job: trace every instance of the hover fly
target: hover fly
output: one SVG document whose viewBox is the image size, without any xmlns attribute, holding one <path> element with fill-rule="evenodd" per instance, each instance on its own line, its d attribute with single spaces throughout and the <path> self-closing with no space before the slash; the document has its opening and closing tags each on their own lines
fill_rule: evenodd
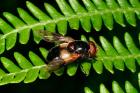
<svg viewBox="0 0 140 93">
<path fill-rule="evenodd" d="M 41 30 L 40 32 L 43 37 L 43 39 L 47 42 L 55 43 L 56 45 L 56 46 L 50 49 L 48 54 L 46 58 L 47 64 L 48 64 L 47 67 L 48 71 L 54 71 L 58 69 L 63 66 L 68 64 L 74 62 L 79 59 L 91 59 L 95 57 L 97 49 L 96 50 L 96 46 L 94 42 L 90 41 L 87 42 L 79 40 L 74 40 L 72 37 L 64 36 L 60 34 L 54 33 L 50 33 L 44 30 Z"/>
</svg>

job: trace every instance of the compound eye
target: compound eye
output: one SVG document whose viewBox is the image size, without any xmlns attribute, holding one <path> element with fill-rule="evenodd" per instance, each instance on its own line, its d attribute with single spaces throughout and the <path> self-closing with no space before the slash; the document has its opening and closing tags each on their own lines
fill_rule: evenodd
<svg viewBox="0 0 140 93">
<path fill-rule="evenodd" d="M 96 55 L 97 49 L 95 43 L 91 41 L 89 41 L 89 47 L 90 45 L 89 54 L 90 57 L 94 57 Z"/>
</svg>

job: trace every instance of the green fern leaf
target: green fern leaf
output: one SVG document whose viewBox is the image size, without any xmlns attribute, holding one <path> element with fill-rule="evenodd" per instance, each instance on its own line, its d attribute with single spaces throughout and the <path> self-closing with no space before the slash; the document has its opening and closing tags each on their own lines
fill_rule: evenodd
<svg viewBox="0 0 140 93">
<path fill-rule="evenodd" d="M 5 48 L 4 48 L 6 44 L 6 48 L 8 50 L 9 50 L 13 47 L 15 46 L 17 33 L 14 33 L 12 30 L 14 29 L 2 19 L 0 19 L 0 27 L 1 31 L 5 34 L 3 35 L 1 35 L 1 39 L 2 43 L 1 46 L 2 48 L 1 53 L 3 53 L 5 49 Z M 6 39 L 5 40 L 5 38 L 6 38 Z M 6 41 L 6 42 L 5 43 L 5 41 Z"/>
<path fill-rule="evenodd" d="M 130 37 L 129 33 L 126 32 L 125 35 L 124 39 L 125 39 L 126 44 L 127 48 L 122 45 L 122 44 L 117 37 L 114 36 L 113 39 L 113 45 L 115 46 L 110 45 L 110 43 L 103 37 L 100 38 L 101 43 L 104 50 L 104 51 L 99 47 L 97 55 L 98 56 L 97 61 L 97 63 L 103 65 L 98 61 L 102 61 L 104 65 L 106 68 L 107 69 L 111 72 L 113 71 L 112 66 L 113 66 L 113 64 L 116 69 L 124 71 L 124 64 L 125 64 L 127 68 L 131 70 L 133 72 L 137 71 L 136 70 L 135 59 L 136 59 L 139 65 L 139 57 L 140 59 L 139 54 L 140 54 L 139 49 L 134 43 L 131 36 Z M 128 48 L 129 50 L 126 49 Z M 107 68 L 110 67 L 112 68 Z M 110 64 L 107 64 L 108 63 Z"/>
<path fill-rule="evenodd" d="M 133 84 L 131 83 L 129 82 L 131 81 L 125 81 L 125 84 L 123 85 L 119 84 L 117 81 L 113 81 L 112 84 L 112 89 L 113 93 L 139 93 L 139 89 L 135 88 Z M 100 93 L 111 93 L 111 91 L 108 91 L 111 89 L 108 90 L 107 86 L 105 86 L 102 82 L 99 86 L 100 88 L 99 89 Z M 88 88 L 90 87 L 85 87 L 84 89 L 85 93 L 94 93 L 94 91 L 98 91 L 93 88 L 96 86 L 92 86 L 92 89 Z M 139 80 L 138 81 L 139 83 Z M 125 87 L 122 87 L 123 86 Z"/>
<path fill-rule="evenodd" d="M 37 78 L 38 77 L 41 79 L 45 79 L 49 77 L 51 73 L 47 73 L 47 69 L 44 68 L 46 65 L 44 61 L 37 55 L 31 51 L 29 53 L 29 57 L 31 61 L 31 62 L 24 57 L 24 56 L 17 52 L 14 53 L 14 56 L 18 64 L 18 66 L 13 62 L 7 58 L 3 57 L 1 57 L 1 61 L 3 64 L 3 65 L 5 68 L 9 73 L 7 73 L 1 69 L 1 73 L 3 73 L 1 77 L 2 79 L 1 84 L 14 83 L 18 83 L 24 80 L 25 83 L 27 83 L 35 81 Z M 103 70 L 103 65 L 104 65 L 106 69 L 112 73 L 114 73 L 113 66 L 117 69 L 123 71 L 124 71 L 124 64 L 125 64 L 127 68 L 134 72 L 136 71 L 136 67 L 135 62 L 134 60 L 139 58 L 139 54 L 132 54 L 121 44 L 119 40 L 116 36 L 113 38 L 114 44 L 114 48 L 107 40 L 102 36 L 101 35 L 100 39 L 103 50 L 100 45 L 99 47 L 98 45 L 98 50 L 96 60 L 92 60 L 94 61 L 92 63 L 93 67 L 97 73 L 101 74 Z M 81 71 L 88 76 L 91 68 L 91 63 L 89 62 L 78 62 L 77 63 L 71 63 L 73 64 L 68 65 L 67 72 L 68 75 L 70 76 L 74 76 L 76 73 L 79 66 L 78 63 L 82 63 L 80 65 Z M 132 48 L 130 49 L 134 48 L 139 50 L 135 45 L 132 40 L 130 35 L 126 32 L 125 35 L 127 35 L 127 39 L 131 40 L 131 42 L 129 42 L 134 44 L 127 44 L 126 44 L 128 48 L 129 46 L 130 45 L 134 45 L 130 47 Z M 45 59 L 47 55 L 47 50 L 44 48 L 40 48 L 40 51 L 42 55 L 44 58 Z M 61 76 L 64 72 L 64 68 L 62 68 L 54 72 L 57 76 Z M 101 89 L 105 90 L 107 92 L 109 91 L 105 89 L 104 85 L 101 85 Z M 82 40 L 86 40 L 84 36 L 81 37 Z M 128 42 L 125 39 L 126 43 Z M 6 79 L 7 81 L 5 81 L 5 77 Z M 7 80 L 7 78 L 11 78 L 9 79 Z"/>
<path fill-rule="evenodd" d="M 98 31 L 101 29 L 102 25 L 102 20 L 107 28 L 111 30 L 113 29 L 113 17 L 117 23 L 123 26 L 125 26 L 123 19 L 123 14 L 124 14 L 127 21 L 130 25 L 135 26 L 136 26 L 136 21 L 135 12 L 139 17 L 140 12 L 139 1 L 134 2 L 133 0 L 130 0 L 131 5 L 125 0 L 120 0 L 117 2 L 113 0 L 107 0 L 106 3 L 104 1 L 100 0 L 94 0 L 92 1 L 88 0 L 84 0 L 82 1 L 85 6 L 84 8 L 77 0 L 69 0 L 69 4 L 64 0 L 57 0 L 57 3 L 59 7 L 63 14 L 59 13 L 54 7 L 47 3 L 44 4 L 45 7 L 49 15 L 48 15 L 39 9 L 38 7 L 31 3 L 27 1 L 27 7 L 32 14 L 33 16 L 32 16 L 27 12 L 24 10 L 18 7 L 18 11 L 20 18 L 17 17 L 7 12 L 3 13 L 4 17 L 14 26 L 14 28 L 12 27 L 2 19 L 0 19 L 0 24 L 1 22 L 0 29 L 2 30 L 3 34 L 1 37 L 0 41 L 2 42 L 1 44 L 1 48 L 0 53 L 3 53 L 5 49 L 4 47 L 6 44 L 6 49 L 9 50 L 13 47 L 15 46 L 17 35 L 18 32 L 20 36 L 19 40 L 21 44 L 26 44 L 29 40 L 31 28 L 33 31 L 35 43 L 36 41 L 38 44 L 41 39 L 41 37 L 39 36 L 37 31 L 44 29 L 44 28 L 49 31 L 54 32 L 56 27 L 57 26 L 59 33 L 65 35 L 67 31 L 67 23 L 69 23 L 70 27 L 73 29 L 79 29 L 79 23 L 80 21 L 82 27 L 85 31 L 90 32 L 92 25 Z M 33 18 L 34 15 L 35 18 Z M 16 22 L 14 21 L 17 20 Z"/>
<path fill-rule="evenodd" d="M 18 67 L 17 64 L 16 66 L 14 62 L 7 58 L 3 57 L 1 57 L 1 61 L 3 65 L 8 72 L 8 73 L 1 69 L 0 71 L 1 75 L 0 80 L 0 85 L 2 85 L 10 83 L 18 83 L 24 80 L 24 83 L 27 83 L 32 82 L 36 80 L 38 76 L 42 79 L 47 78 L 50 76 L 49 73 L 47 73 L 46 69 L 43 67 L 45 67 L 45 63 L 43 61 L 42 62 L 40 58 L 38 58 L 38 56 L 32 52 L 29 53 L 29 56 L 32 62 L 32 65 L 31 62 L 24 57 L 24 56 L 17 52 L 16 53 L 15 51 L 14 56 L 18 64 Z M 33 59 L 36 58 L 36 60 Z"/>
<path fill-rule="evenodd" d="M 64 35 L 67 33 L 67 27 L 69 23 L 71 29 L 79 29 L 79 22 L 81 26 L 86 32 L 90 32 L 92 25 L 94 29 L 98 31 L 101 29 L 103 24 L 110 30 L 114 29 L 113 28 L 114 21 L 124 27 L 125 25 L 123 14 L 127 22 L 132 26 L 136 26 L 136 20 L 135 13 L 140 20 L 140 4 L 138 0 L 134 1 L 135 0 L 129 0 L 130 2 L 126 0 L 117 0 L 119 1 L 111 0 L 106 0 L 106 3 L 102 0 L 82 0 L 83 5 L 77 0 L 69 0 L 68 2 L 64 0 L 56 0 L 57 3 L 62 13 L 58 12 L 53 6 L 47 3 L 44 4 L 47 14 L 41 10 L 36 6 L 30 2 L 27 1 L 26 5 L 30 13 L 29 13 L 21 8 L 18 8 L 18 12 L 20 17 L 17 17 L 10 13 L 4 11 L 3 15 L 7 20 L 0 18 L 0 28 L 1 32 L 0 39 L 0 54 L 3 54 L 5 50 L 10 50 L 15 46 L 17 38 L 17 34 L 19 34 L 19 42 L 22 44 L 27 44 L 29 40 L 30 36 L 30 31 L 33 31 L 34 41 L 38 44 L 42 38 L 38 35 L 38 31 L 41 30 L 46 29 L 47 31 L 54 32 L 57 26 L 58 32 Z M 124 40 L 126 47 L 121 43 L 117 36 L 113 36 L 113 44 L 103 36 L 100 36 L 99 42 L 102 45 L 99 45 L 96 41 L 98 50 L 97 54 L 96 59 L 91 62 L 79 62 L 82 64 L 74 63 L 67 66 L 67 74 L 70 76 L 74 76 L 76 73 L 79 66 L 81 71 L 88 76 L 92 65 L 95 72 L 102 74 L 104 66 L 109 72 L 114 73 L 114 68 L 123 71 L 125 70 L 125 66 L 132 72 L 136 72 L 136 68 L 135 59 L 140 66 L 140 49 L 136 45 L 130 34 L 127 31 L 124 36 Z M 51 73 L 47 73 L 45 66 L 46 66 L 45 62 L 38 55 L 31 51 L 29 51 L 29 59 L 26 58 L 21 54 L 17 52 L 14 52 L 14 56 L 17 62 L 17 64 L 13 61 L 6 57 L 1 57 L 1 62 L 6 71 L 0 67 L 0 85 L 11 83 L 18 83 L 22 81 L 29 83 L 35 81 L 38 77 L 41 79 L 45 79 L 49 77 Z M 138 92 L 130 83 L 126 81 L 126 85 L 125 86 L 127 91 L 133 91 Z M 41 54 L 45 60 L 48 51 L 44 48 L 40 48 Z M 54 72 L 57 76 L 61 76 L 64 72 L 64 67 Z M 107 93 L 109 92 L 105 85 L 101 83 L 100 88 L 100 92 L 106 91 Z M 86 38 L 82 35 L 81 40 L 86 40 Z M 119 84 L 112 83 L 116 86 Z M 140 41 L 140 33 L 139 35 L 139 43 Z M 92 37 L 91 40 L 95 42 Z M 119 86 L 118 89 L 113 90 L 120 90 Z M 130 87 L 133 90 L 129 90 Z M 89 91 L 91 90 L 85 89 Z"/>
</svg>

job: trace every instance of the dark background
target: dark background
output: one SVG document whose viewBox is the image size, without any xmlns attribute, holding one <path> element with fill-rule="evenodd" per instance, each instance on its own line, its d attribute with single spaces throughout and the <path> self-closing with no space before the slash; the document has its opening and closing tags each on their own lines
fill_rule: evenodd
<svg viewBox="0 0 140 93">
<path fill-rule="evenodd" d="M 5 11 L 12 13 L 16 13 L 17 8 L 19 7 L 26 8 L 26 2 L 27 0 L 0 0 L 0 12 L 2 13 L 3 12 L 7 12 Z M 39 7 L 43 6 L 43 2 L 49 2 L 47 1 L 51 2 L 49 1 L 53 2 L 56 0 L 28 0 L 28 1 L 32 2 Z"/>
</svg>

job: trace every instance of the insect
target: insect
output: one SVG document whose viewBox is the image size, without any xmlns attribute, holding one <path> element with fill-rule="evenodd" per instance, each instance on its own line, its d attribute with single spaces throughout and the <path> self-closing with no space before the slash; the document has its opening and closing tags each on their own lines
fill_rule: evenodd
<svg viewBox="0 0 140 93">
<path fill-rule="evenodd" d="M 83 60 L 84 59 L 93 59 L 95 57 L 97 49 L 95 43 L 91 41 L 86 42 L 84 41 L 79 40 L 75 40 L 71 37 L 60 35 L 62 34 L 53 33 L 49 33 L 46 31 L 45 30 L 41 30 L 40 32 L 43 37 L 43 39 L 47 42 L 51 42 L 56 44 L 56 46 L 50 49 L 48 54 L 46 58 L 47 64 L 48 64 L 47 67 L 48 71 L 54 71 L 60 68 L 61 67 L 73 62 L 74 62 L 79 59 Z"/>
</svg>

